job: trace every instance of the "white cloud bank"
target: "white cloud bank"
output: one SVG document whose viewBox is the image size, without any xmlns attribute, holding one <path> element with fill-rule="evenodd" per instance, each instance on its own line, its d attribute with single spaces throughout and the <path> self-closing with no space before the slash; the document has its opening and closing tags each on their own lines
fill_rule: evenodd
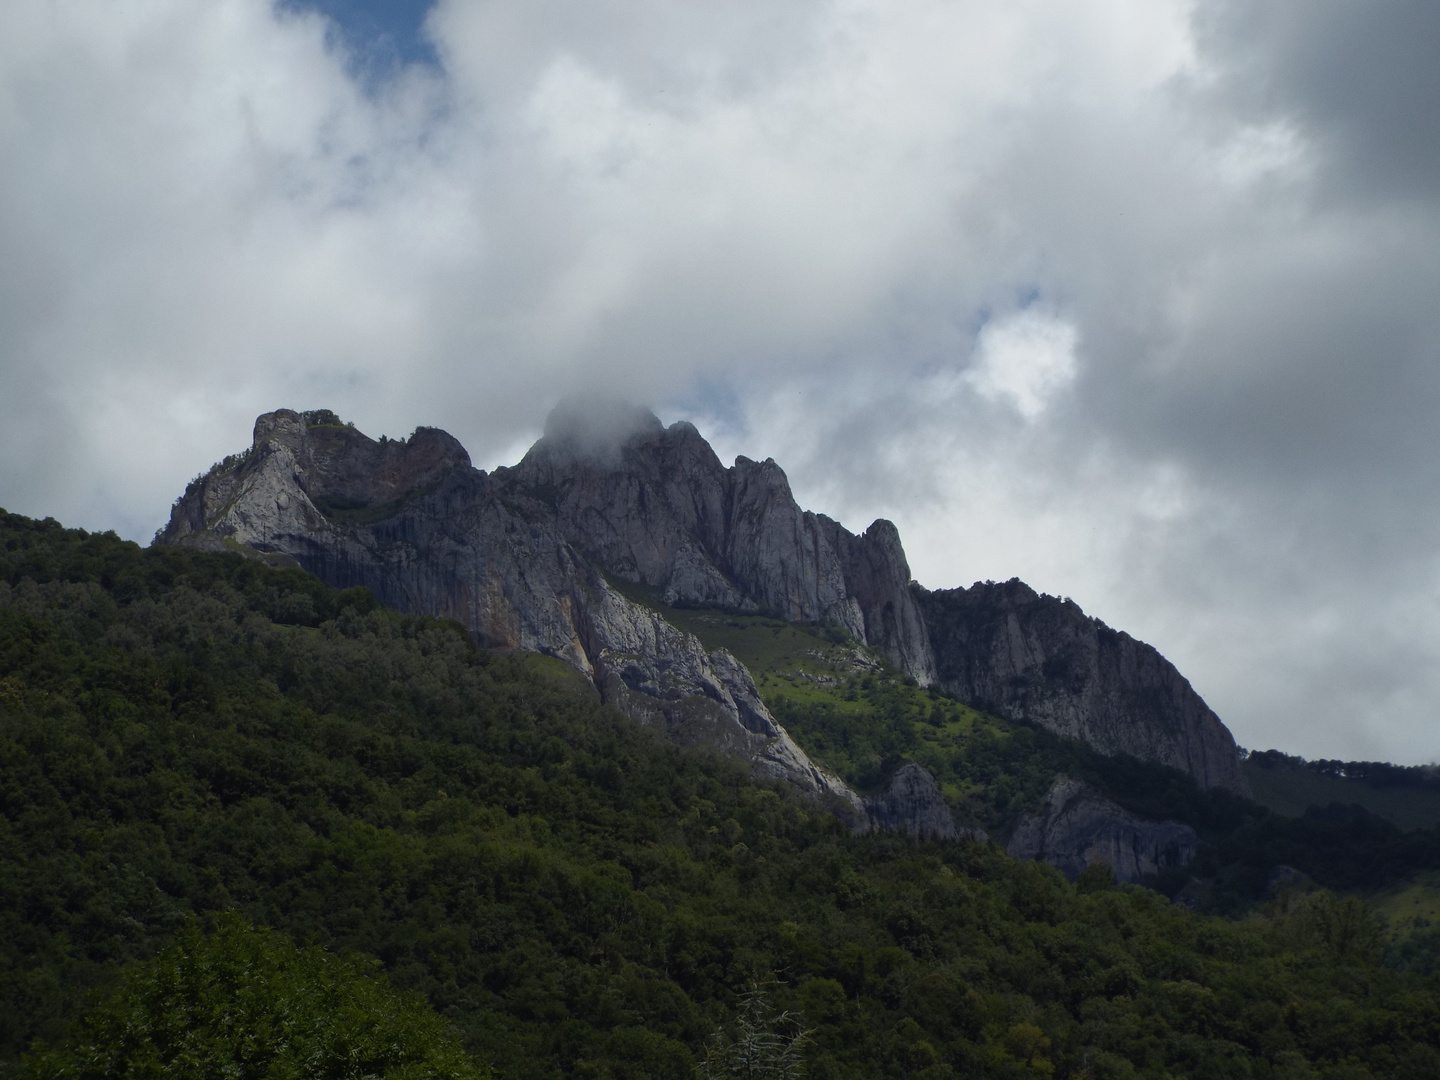
<svg viewBox="0 0 1440 1080">
<path fill-rule="evenodd" d="M 1025 310 L 999 322 L 986 324 L 977 335 L 974 364 L 964 378 L 982 398 L 990 402 L 1008 402 L 1024 419 L 1032 421 L 1040 416 L 1052 396 L 1064 390 L 1075 378 L 1076 327 L 1067 322 Z"/>
<path fill-rule="evenodd" d="M 1435 100 L 1432 65 L 1403 63 L 1423 11 L 1378 0 L 1363 19 L 1330 0 L 1190 4 L 1178 0 L 648 3 L 441 1 L 428 22 L 441 68 L 414 67 L 368 91 L 349 77 L 319 18 L 276 13 L 266 0 L 9 0 L 0 14 L 0 506 L 144 539 L 190 476 L 246 442 L 254 414 L 281 405 L 334 408 L 374 434 L 444 425 L 484 464 L 514 457 L 560 393 L 616 385 L 699 422 L 727 452 L 776 456 L 806 502 L 860 529 L 881 513 L 899 523 L 919 579 L 936 588 L 1018 575 L 1161 647 L 1247 743 L 1327 756 L 1430 760 L 1440 754 L 1440 445 L 1431 419 L 1440 398 L 1440 213 L 1425 154 L 1437 110 L 1394 104 Z M 1318 72 L 1341 69 L 1353 90 L 1337 96 Z"/>
</svg>

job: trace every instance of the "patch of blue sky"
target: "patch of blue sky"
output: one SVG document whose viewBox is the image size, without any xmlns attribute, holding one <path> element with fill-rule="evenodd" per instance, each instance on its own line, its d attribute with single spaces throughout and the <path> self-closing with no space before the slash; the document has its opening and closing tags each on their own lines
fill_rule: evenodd
<svg viewBox="0 0 1440 1080">
<path fill-rule="evenodd" d="M 409 64 L 438 65 L 438 57 L 432 44 L 423 34 L 423 23 L 435 0 L 275 0 L 276 9 L 300 12 L 317 12 L 329 20 L 335 40 L 346 52 L 356 75 L 369 82 L 385 79 Z"/>
<path fill-rule="evenodd" d="M 661 413 L 702 417 L 737 434 L 743 434 L 749 429 L 744 401 L 734 385 L 726 378 L 710 375 L 696 378 L 686 389 L 670 397 L 660 408 Z"/>
</svg>

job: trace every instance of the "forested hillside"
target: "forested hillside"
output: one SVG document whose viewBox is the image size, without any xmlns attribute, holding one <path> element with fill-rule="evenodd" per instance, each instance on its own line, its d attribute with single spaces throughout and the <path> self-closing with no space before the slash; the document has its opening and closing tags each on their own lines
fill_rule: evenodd
<svg viewBox="0 0 1440 1080">
<path fill-rule="evenodd" d="M 1296 816 L 1315 805 L 1356 804 L 1406 830 L 1431 829 L 1440 824 L 1440 771 L 1434 766 L 1397 766 L 1388 763 L 1324 760 L 1310 761 L 1275 750 L 1251 752 L 1243 764 L 1257 801 L 1282 814 Z"/>
<path fill-rule="evenodd" d="M 677 749 L 606 707 L 564 665 L 533 656 L 486 654 L 457 625 L 385 611 L 363 590 L 335 591 L 304 574 L 229 555 L 152 548 L 4 514 L 0 519 L 0 1046 L 9 1076 L 36 1038 L 63 1048 L 32 1071 L 106 1026 L 73 1027 L 86 1008 L 155 956 L 225 913 L 302 945 L 379 962 L 389 985 L 418 994 L 499 1077 L 687 1077 L 756 983 L 811 1031 L 803 1052 L 810 1077 L 1432 1077 L 1440 1074 L 1440 984 L 1386 960 L 1387 929 L 1359 900 L 1283 894 L 1243 921 L 1194 915 L 1156 892 L 1088 873 L 1074 886 L 1046 865 L 1012 862 L 993 844 L 918 844 L 891 836 L 852 837 L 832 817 L 787 791 L 755 785 L 737 764 Z"/>
<path fill-rule="evenodd" d="M 1308 802 L 1294 797 L 1280 812 L 1222 789 L 1203 790 L 1184 772 L 1124 755 L 1107 756 L 1076 740 L 1061 738 L 1038 727 L 1002 720 L 932 691 L 927 691 L 832 630 L 707 609 L 666 607 L 654 591 L 625 587 L 632 598 L 659 608 L 667 619 L 696 634 L 711 648 L 727 647 L 753 671 L 767 704 L 809 755 L 864 792 L 877 788 L 898 760 L 915 760 L 933 774 L 964 821 L 976 823 L 1003 842 L 1019 816 L 1036 809 L 1058 773 L 1081 779 L 1141 819 L 1182 821 L 1194 828 L 1204 842 L 1196 862 L 1151 883 L 1172 896 L 1190 884 L 1187 897 L 1215 913 L 1240 914 L 1265 897 L 1277 867 L 1292 867 L 1317 883 L 1339 890 L 1376 889 L 1410 879 L 1420 871 L 1440 867 L 1440 829 L 1404 829 L 1363 798 L 1378 793 L 1358 780 L 1331 779 L 1308 769 L 1300 774 L 1333 785 Z M 1369 771 L 1392 782 L 1379 793 L 1399 792 L 1395 805 L 1415 810 L 1419 799 L 1440 797 L 1422 770 L 1391 769 L 1400 782 L 1372 763 Z M 1299 768 L 1275 766 L 1262 777 L 1295 775 Z M 1272 752 L 1250 757 L 1268 762 L 1282 756 Z"/>
</svg>

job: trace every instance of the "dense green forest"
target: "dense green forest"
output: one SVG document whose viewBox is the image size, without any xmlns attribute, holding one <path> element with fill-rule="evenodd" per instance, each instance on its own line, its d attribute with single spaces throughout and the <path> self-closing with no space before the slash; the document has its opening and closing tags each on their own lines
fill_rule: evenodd
<svg viewBox="0 0 1440 1080">
<path fill-rule="evenodd" d="M 315 946 L 300 949 L 278 932 L 254 929 L 231 912 L 217 916 L 208 934 L 192 923 L 182 930 L 175 945 L 125 973 L 120 988 L 82 1018 L 63 1045 L 36 1051 L 26 1065 L 36 1078 L 114 1080 L 141 1076 L 199 1080 L 233 1080 L 237 1077 L 297 1078 L 336 1077 L 426 1077 L 435 1080 L 488 1080 L 491 1074 L 463 1051 L 449 1027 L 418 995 L 399 995 L 375 969 L 377 962 L 337 956 Z"/>
<path fill-rule="evenodd" d="M 744 1017 L 756 986 L 808 1031 L 802 1050 L 810 1077 L 1083 1077 L 1429 1078 L 1440 1074 L 1440 982 L 1390 949 L 1385 925 L 1362 902 L 1329 893 L 1281 894 L 1240 920 L 1195 915 L 1156 892 L 1089 872 L 1073 885 L 1044 864 L 1011 862 L 993 843 L 918 844 L 890 836 L 856 837 L 794 793 L 755 784 L 734 763 L 676 749 L 599 703 L 589 685 L 554 660 L 486 654 L 457 625 L 383 611 L 363 590 L 335 591 L 302 573 L 232 556 L 151 548 L 3 514 L 0 529 L 0 1065 L 6 1075 L 75 1076 L 112 1049 L 129 1016 L 175 1018 L 186 957 L 220 955 L 258 937 L 263 957 L 204 992 L 304 1004 L 288 987 L 330 970 L 384 1015 L 428 1016 L 442 1051 L 447 1027 L 476 1065 L 398 1057 L 385 1075 L 442 1076 L 490 1066 L 498 1077 L 687 1077 Z M 967 783 L 959 725 L 986 735 L 992 721 L 925 700 L 923 723 L 950 740 L 956 804 L 977 814 L 1002 802 L 1003 783 Z M 810 737 L 852 738 L 851 764 L 927 752 L 911 717 L 870 732 L 815 720 Z M 839 689 L 886 711 L 884 694 L 920 709 L 909 688 L 874 679 Z M 299 1017 L 314 1046 L 336 1041 L 317 1017 Z M 1003 799 L 1018 807 L 1035 781 L 1027 778 Z M 1018 728 L 1000 742 L 1020 746 L 1041 736 Z M 1005 750 L 973 775 L 1007 768 Z M 1199 798 L 1177 786 L 1169 801 Z"/>
<path fill-rule="evenodd" d="M 1317 776 L 1354 781 L 1378 790 L 1403 789 L 1440 792 L 1440 767 L 1433 764 L 1417 766 L 1401 766 L 1386 762 L 1358 761 L 1345 761 L 1329 759 L 1308 760 L 1273 749 L 1249 753 L 1246 758 L 1247 763 L 1264 770 L 1301 770 Z"/>
<path fill-rule="evenodd" d="M 1440 800 L 1440 784 L 1424 770 L 1350 762 L 1355 779 L 1340 779 L 1345 763 L 1324 762 L 1301 768 L 1299 760 L 1272 752 L 1250 756 L 1263 764 L 1262 777 L 1282 777 L 1265 793 L 1284 792 L 1286 814 L 1221 790 L 1201 791 L 1185 773 L 1122 755 L 1112 757 L 1039 728 L 990 716 L 915 684 L 832 631 L 730 612 L 663 607 L 654 591 L 627 587 L 632 598 L 658 607 L 670 620 L 700 636 L 710 647 L 729 647 L 756 675 L 758 686 L 773 712 L 808 753 L 862 791 L 877 788 L 899 760 L 917 760 L 936 777 L 959 816 L 1003 841 L 1020 815 L 1038 808 L 1057 773 L 1082 779 L 1140 818 L 1182 821 L 1194 827 L 1204 843 L 1197 861 L 1152 884 L 1173 897 L 1183 886 L 1211 912 L 1237 915 L 1264 899 L 1276 866 L 1292 867 L 1314 882 L 1338 890 L 1379 889 L 1440 866 L 1440 829 L 1422 829 L 1431 800 Z"/>
<path fill-rule="evenodd" d="M 1244 761 L 1244 769 L 1258 802 L 1289 817 L 1302 815 L 1310 806 L 1334 803 L 1359 805 L 1405 830 L 1424 829 L 1440 826 L 1440 776 L 1434 766 L 1398 766 L 1388 763 L 1324 760 L 1310 761 L 1275 750 L 1251 752 Z"/>
</svg>

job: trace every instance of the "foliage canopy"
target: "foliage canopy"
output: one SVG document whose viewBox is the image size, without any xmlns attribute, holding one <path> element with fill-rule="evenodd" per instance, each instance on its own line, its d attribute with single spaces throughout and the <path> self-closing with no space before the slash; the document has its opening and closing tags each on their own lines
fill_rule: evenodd
<svg viewBox="0 0 1440 1080">
<path fill-rule="evenodd" d="M 775 973 L 773 1008 L 804 1019 L 809 1077 L 1389 1077 L 1418 1080 L 1440 1075 L 1440 1001 L 1435 980 L 1383 965 L 1384 930 L 1365 909 L 1319 893 L 1238 922 L 1193 915 L 1152 890 L 1087 880 L 1079 890 L 1046 865 L 1012 862 L 991 844 L 918 844 L 891 836 L 856 837 L 792 793 L 755 784 L 733 763 L 677 749 L 607 708 L 559 662 L 481 652 L 455 624 L 386 612 L 364 591 L 329 589 L 308 575 L 232 556 L 152 548 L 4 514 L 0 529 L 0 1067 L 10 1075 L 37 1036 L 66 1053 L 104 1027 L 75 1023 L 94 996 L 130 986 L 199 919 L 228 911 L 302 946 L 377 958 L 391 985 L 422 998 L 505 1080 L 547 1077 L 692 1077 L 711 1033 L 733 1022 L 753 981 Z"/>
<path fill-rule="evenodd" d="M 375 970 L 377 962 L 339 958 L 314 947 L 298 949 L 279 933 L 254 930 L 234 915 L 221 917 L 209 936 L 192 925 L 182 931 L 177 944 L 128 974 L 118 992 L 85 1017 L 66 1046 L 35 1054 L 28 1064 L 35 1080 L 102 1080 L 139 1077 L 223 1080 L 324 1078 L 328 1080 L 484 1080 L 490 1075 L 465 1056 L 442 1020 L 419 998 L 397 994 Z"/>
</svg>

